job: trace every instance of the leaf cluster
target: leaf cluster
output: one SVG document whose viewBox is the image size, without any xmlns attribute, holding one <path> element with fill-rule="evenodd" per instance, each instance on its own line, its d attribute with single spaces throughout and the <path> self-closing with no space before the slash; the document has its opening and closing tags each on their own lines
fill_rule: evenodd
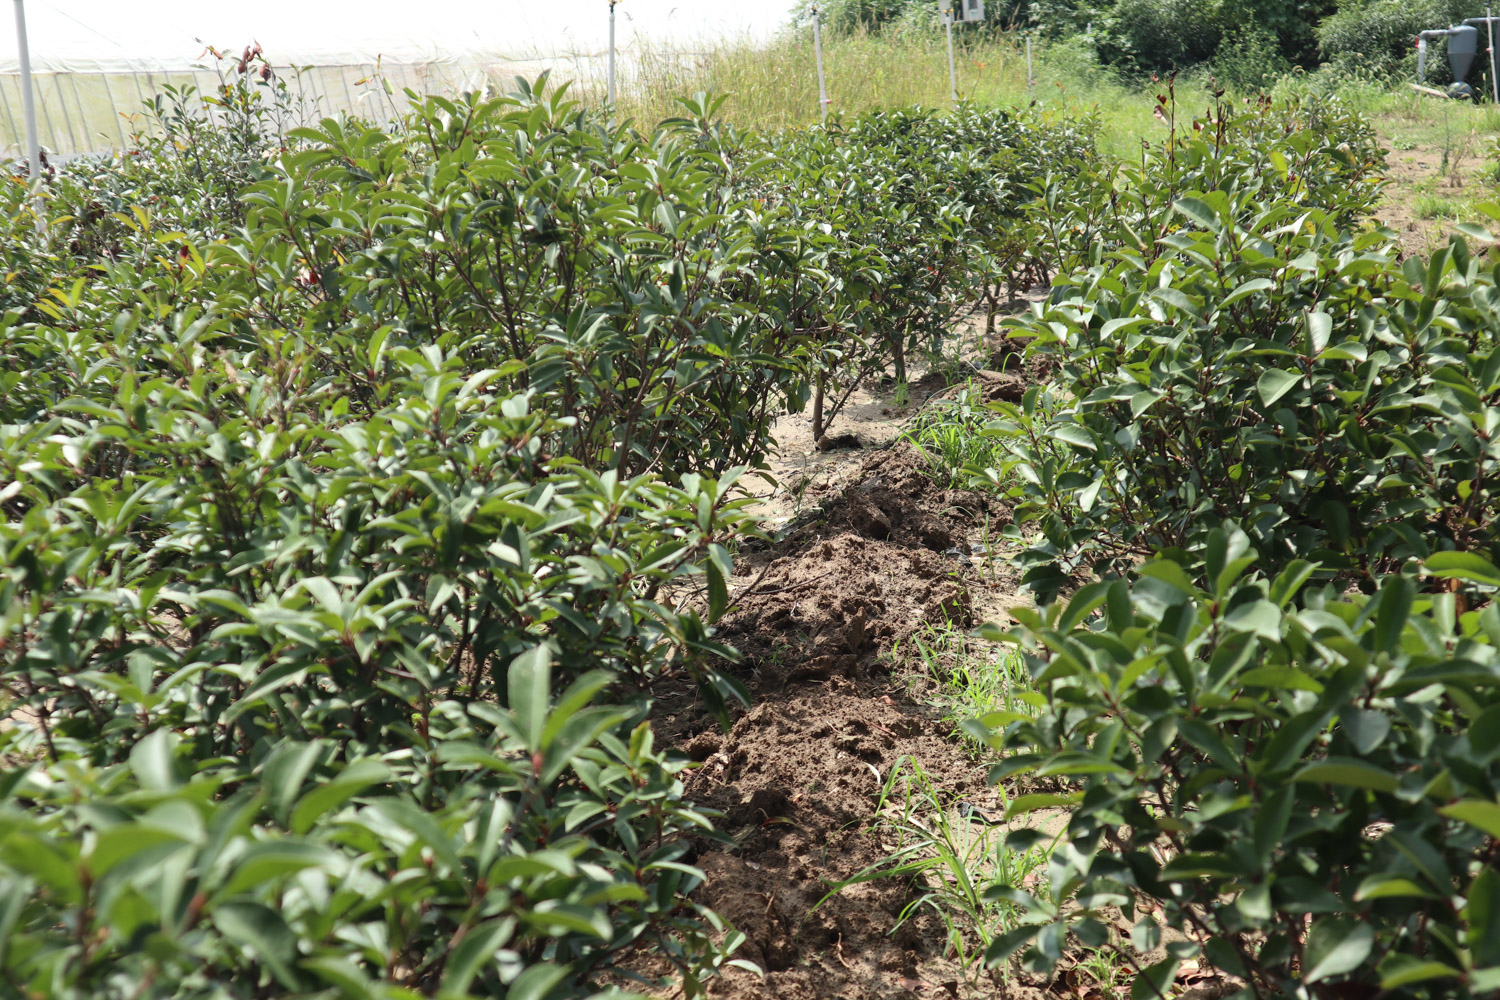
<svg viewBox="0 0 1500 1000">
<path fill-rule="evenodd" d="M 1167 926 L 1187 932 L 1158 964 L 1142 969 L 1131 996 L 1165 996 L 1181 961 L 1198 955 L 1246 983 L 1242 997 L 1353 995 L 1479 997 L 1500 988 L 1500 919 L 1497 913 L 1500 818 L 1495 721 L 1500 718 L 1500 669 L 1491 637 L 1500 633 L 1500 608 L 1465 611 L 1454 593 L 1421 594 L 1410 577 L 1390 576 L 1370 598 L 1305 585 L 1314 567 L 1299 560 L 1270 577 L 1252 572 L 1256 557 L 1247 535 L 1228 524 L 1208 539 L 1205 587 L 1179 562 L 1164 557 L 1142 565 L 1138 580 L 1091 583 L 1068 601 L 1025 612 L 1011 636 L 1026 651 L 1035 683 L 1030 713 L 996 713 L 968 727 L 1010 753 L 993 778 L 1046 778 L 1057 790 L 1014 798 L 1012 815 L 1059 804 L 1069 808 L 1068 843 L 1051 855 L 1045 900 L 1015 885 L 996 885 L 990 893 L 1027 911 L 1026 923 L 991 947 L 991 962 L 1020 951 L 1026 964 L 1040 970 L 1055 965 L 1069 933 L 1094 947 L 1107 944 L 1106 909 L 1120 907 L 1134 924 L 1130 940 L 1143 953 L 1159 948 Z M 1454 573 L 1436 558 L 1426 570 L 1444 578 Z"/>
</svg>

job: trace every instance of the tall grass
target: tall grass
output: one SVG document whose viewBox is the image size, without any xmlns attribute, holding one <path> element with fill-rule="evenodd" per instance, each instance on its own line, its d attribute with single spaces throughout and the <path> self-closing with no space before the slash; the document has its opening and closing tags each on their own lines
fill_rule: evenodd
<svg viewBox="0 0 1500 1000">
<path fill-rule="evenodd" d="M 819 118 L 816 61 L 810 28 L 789 28 L 766 44 L 730 39 L 702 51 L 687 52 L 662 45 L 640 45 L 622 76 L 616 100 L 620 114 L 649 125 L 679 112 L 675 98 L 701 90 L 728 95 L 723 114 L 740 126 L 771 129 L 810 124 Z M 1148 84 L 1126 85 L 1096 64 L 1082 47 L 1065 43 L 1033 43 L 1033 86 L 1028 88 L 1024 39 L 1015 33 L 966 31 L 955 34 L 955 59 L 960 97 L 985 104 L 1020 105 L 1034 101 L 1042 107 L 1075 112 L 1097 108 L 1104 128 L 1100 138 L 1107 151 L 1127 153 L 1162 129 L 1152 116 Z M 831 116 L 858 114 L 876 109 L 910 105 L 946 107 L 952 103 L 945 41 L 941 32 L 916 31 L 825 33 L 824 58 Z M 597 79 L 576 81 L 574 91 L 590 102 L 603 102 L 604 82 Z"/>
</svg>

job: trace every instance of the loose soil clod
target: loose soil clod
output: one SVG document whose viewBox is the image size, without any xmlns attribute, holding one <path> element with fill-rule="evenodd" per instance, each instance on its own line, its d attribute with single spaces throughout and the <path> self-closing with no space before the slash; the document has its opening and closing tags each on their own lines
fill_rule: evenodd
<svg viewBox="0 0 1500 1000">
<path fill-rule="evenodd" d="M 689 798 L 723 813 L 718 825 L 734 839 L 735 849 L 709 844 L 696 862 L 709 877 L 700 898 L 748 936 L 741 955 L 763 966 L 766 979 L 735 972 L 712 986 L 716 996 L 817 1000 L 958 995 L 962 975 L 936 918 L 921 915 L 891 934 L 913 894 L 911 885 L 890 878 L 852 887 L 816 907 L 831 885 L 882 859 L 892 847 L 867 832 L 882 781 L 902 757 L 912 757 L 953 797 L 986 795 L 985 765 L 971 758 L 932 709 L 915 703 L 892 671 L 891 647 L 931 622 L 976 625 L 992 585 L 966 578 L 962 563 L 944 552 L 970 548 L 976 533 L 1010 523 L 1010 509 L 989 493 L 943 489 L 922 471 L 923 458 L 913 448 L 900 444 L 863 456 L 842 487 L 830 490 L 770 547 L 743 557 L 732 585 L 736 606 L 720 624 L 720 636 L 745 654 L 742 671 L 756 704 L 723 736 L 708 719 L 686 710 L 657 724 L 665 736 L 676 730 L 684 753 L 703 764 L 688 780 Z M 1018 984 L 1011 996 L 1037 996 Z M 1010 594 L 1015 582 L 1008 578 L 998 589 Z"/>
</svg>

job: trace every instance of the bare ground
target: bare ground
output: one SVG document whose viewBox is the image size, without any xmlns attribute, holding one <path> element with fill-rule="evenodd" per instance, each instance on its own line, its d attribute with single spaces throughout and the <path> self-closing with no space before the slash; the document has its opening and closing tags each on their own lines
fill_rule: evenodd
<svg viewBox="0 0 1500 1000">
<path fill-rule="evenodd" d="M 892 649 L 931 622 L 966 628 L 1028 599 L 1016 592 L 1016 576 L 1001 562 L 985 569 L 963 555 L 1010 521 L 1010 509 L 994 493 L 943 489 L 924 472 L 924 458 L 899 436 L 920 405 L 955 388 L 933 376 L 911 384 L 909 407 L 897 408 L 889 391 L 859 393 L 831 428 L 830 437 L 853 436 L 860 448 L 819 451 L 803 416 L 784 417 L 776 431 L 781 449 L 772 469 L 778 485 L 762 492 L 761 512 L 777 533 L 774 543 L 740 555 L 731 585 L 734 605 L 718 633 L 745 656 L 736 668 L 753 693 L 754 706 L 724 735 L 689 697 L 663 704 L 657 731 L 701 764 L 688 781 L 689 798 L 722 813 L 718 825 L 735 845 L 707 844 L 696 862 L 709 878 L 699 897 L 748 936 L 740 954 L 764 968 L 765 978 L 734 971 L 711 987 L 715 995 L 729 998 L 776 997 L 791 1000 L 983 996 L 1030 998 L 1055 995 L 1014 975 L 968 983 L 937 918 L 924 913 L 898 926 L 918 887 L 910 880 L 884 879 L 853 886 L 819 904 L 834 884 L 881 860 L 892 846 L 870 830 L 882 781 L 906 759 L 921 765 L 953 805 L 962 799 L 992 810 L 999 802 L 986 781 L 987 766 L 953 736 L 952 726 L 923 695 L 936 685 L 897 666 Z M 990 398 L 1019 398 L 1027 378 L 978 368 L 967 373 Z"/>
</svg>

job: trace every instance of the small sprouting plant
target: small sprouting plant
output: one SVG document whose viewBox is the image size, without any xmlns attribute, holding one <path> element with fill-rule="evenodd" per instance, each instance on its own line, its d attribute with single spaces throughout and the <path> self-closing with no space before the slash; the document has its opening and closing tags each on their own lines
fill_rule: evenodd
<svg viewBox="0 0 1500 1000">
<path fill-rule="evenodd" d="M 963 482 L 965 465 L 988 467 L 998 463 L 1000 454 L 996 450 L 996 439 L 980 433 L 988 417 L 978 387 L 971 381 L 959 390 L 955 399 L 936 402 L 917 415 L 912 427 L 904 436 L 927 460 L 931 474 L 948 488 L 955 488 Z"/>
<path fill-rule="evenodd" d="M 1015 928 L 1019 910 L 993 889 L 1029 886 L 1046 861 L 1046 850 L 1035 846 L 1019 852 L 1008 847 L 1004 830 L 988 822 L 984 811 L 963 808 L 964 802 L 946 802 L 936 783 L 913 758 L 901 757 L 883 782 L 871 832 L 895 839 L 895 850 L 847 880 L 834 884 L 813 910 L 845 888 L 885 878 L 911 879 L 915 884 L 914 896 L 900 914 L 893 931 L 926 910 L 936 915 L 943 925 L 949 949 L 973 984 L 985 975 L 983 956 L 994 940 Z M 1003 969 L 992 969 L 986 974 L 997 983 L 1003 975 Z"/>
<path fill-rule="evenodd" d="M 903 409 L 910 405 L 910 389 L 909 382 L 905 380 L 901 380 L 896 383 L 892 398 L 892 406 L 897 409 Z"/>
</svg>

